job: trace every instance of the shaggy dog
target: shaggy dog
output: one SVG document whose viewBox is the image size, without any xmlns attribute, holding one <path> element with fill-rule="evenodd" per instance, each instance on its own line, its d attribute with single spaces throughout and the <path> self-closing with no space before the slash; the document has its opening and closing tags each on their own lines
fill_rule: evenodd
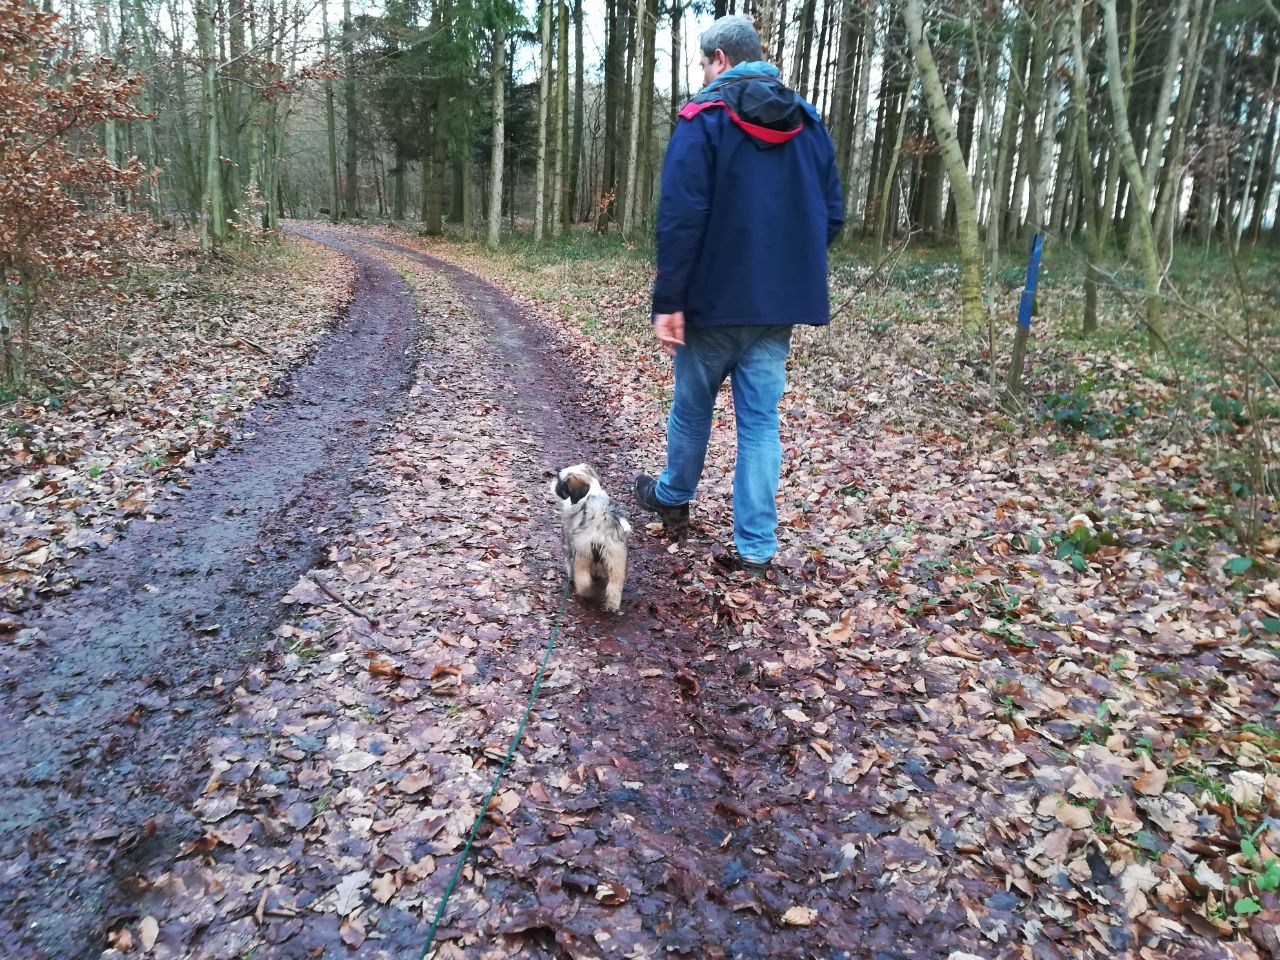
<svg viewBox="0 0 1280 960">
<path fill-rule="evenodd" d="M 562 506 L 562 527 L 567 575 L 571 576 L 576 594 L 585 598 L 603 590 L 602 608 L 607 612 L 618 613 L 626 574 L 627 552 L 626 538 L 632 530 L 625 517 L 601 486 L 599 475 L 588 465 L 580 464 L 562 469 L 551 483 L 551 492 Z"/>
</svg>

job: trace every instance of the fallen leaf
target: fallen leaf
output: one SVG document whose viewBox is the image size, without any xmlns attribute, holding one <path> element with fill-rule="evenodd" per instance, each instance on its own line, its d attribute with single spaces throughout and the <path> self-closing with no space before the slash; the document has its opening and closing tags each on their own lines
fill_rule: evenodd
<svg viewBox="0 0 1280 960">
<path fill-rule="evenodd" d="M 388 902 L 395 893 L 397 888 L 394 875 L 390 873 L 384 873 L 375 878 L 371 887 L 374 898 L 378 903 L 384 904 Z"/>
<path fill-rule="evenodd" d="M 792 906 L 782 915 L 782 922 L 787 925 L 802 926 L 810 926 L 815 922 L 818 916 L 817 910 L 808 907 Z"/>
<path fill-rule="evenodd" d="M 374 764 L 378 760 L 374 755 L 360 750 L 354 750 L 339 755 L 333 762 L 334 768 L 346 772 L 357 772 L 366 769 Z"/>
<path fill-rule="evenodd" d="M 1161 768 L 1154 768 L 1144 772 L 1135 780 L 1134 788 L 1137 792 L 1147 795 L 1158 795 L 1164 792 L 1168 776 L 1167 771 Z"/>
<path fill-rule="evenodd" d="M 340 926 L 340 935 L 343 942 L 353 949 L 358 949 L 365 941 L 366 933 L 362 923 L 357 919 L 344 919 Z"/>
<path fill-rule="evenodd" d="M 159 929 L 158 921 L 152 916 L 148 915 L 139 922 L 139 942 L 143 950 L 147 951 L 151 950 L 154 946 L 158 937 Z"/>
<path fill-rule="evenodd" d="M 595 890 L 595 899 L 607 906 L 618 906 L 630 899 L 630 891 L 620 884 L 610 881 L 600 881 Z"/>
<path fill-rule="evenodd" d="M 335 890 L 335 912 L 340 916 L 347 916 L 361 905 L 363 888 L 368 884 L 371 876 L 369 872 L 362 870 L 349 875 L 339 882 Z"/>
</svg>

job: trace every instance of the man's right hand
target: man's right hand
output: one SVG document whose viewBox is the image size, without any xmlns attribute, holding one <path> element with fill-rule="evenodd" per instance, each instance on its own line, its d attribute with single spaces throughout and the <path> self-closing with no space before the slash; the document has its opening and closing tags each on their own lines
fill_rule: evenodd
<svg viewBox="0 0 1280 960">
<path fill-rule="evenodd" d="M 677 348 L 685 345 L 685 320 L 682 310 L 668 314 L 656 314 L 654 320 L 654 330 L 657 337 L 664 350 L 672 357 L 676 356 Z"/>
</svg>

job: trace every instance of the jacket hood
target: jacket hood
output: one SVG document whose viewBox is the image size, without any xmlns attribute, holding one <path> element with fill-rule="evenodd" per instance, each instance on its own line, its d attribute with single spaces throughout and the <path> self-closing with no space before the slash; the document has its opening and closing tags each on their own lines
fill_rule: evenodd
<svg viewBox="0 0 1280 960">
<path fill-rule="evenodd" d="M 703 110 L 715 108 L 726 110 L 735 124 L 763 147 L 780 145 L 795 137 L 803 130 L 806 118 L 819 122 L 816 110 L 792 90 L 780 82 L 778 69 L 767 63 L 746 63 L 733 66 L 696 95 L 679 113 L 682 118 L 691 119 Z"/>
</svg>

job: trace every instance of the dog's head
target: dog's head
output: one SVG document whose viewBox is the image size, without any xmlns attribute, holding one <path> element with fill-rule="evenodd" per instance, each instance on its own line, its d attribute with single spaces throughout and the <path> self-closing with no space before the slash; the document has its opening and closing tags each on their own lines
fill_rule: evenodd
<svg viewBox="0 0 1280 960">
<path fill-rule="evenodd" d="M 599 476 L 593 468 L 585 463 L 561 469 L 555 480 L 552 481 L 551 490 L 556 499 L 576 504 L 593 491 L 602 491 Z"/>
</svg>

